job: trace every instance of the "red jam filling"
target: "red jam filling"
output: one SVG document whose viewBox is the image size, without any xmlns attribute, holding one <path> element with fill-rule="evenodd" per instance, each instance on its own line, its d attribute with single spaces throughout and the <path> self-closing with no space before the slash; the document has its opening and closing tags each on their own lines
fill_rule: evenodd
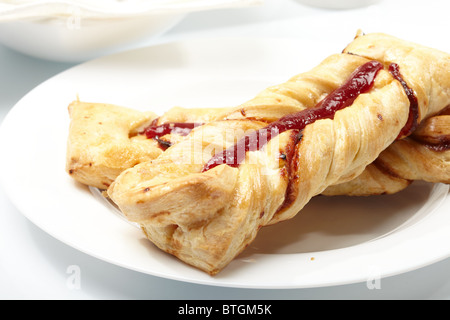
<svg viewBox="0 0 450 320">
<path fill-rule="evenodd" d="M 448 140 L 446 140 L 439 144 L 424 144 L 425 146 L 434 151 L 438 152 L 442 152 L 449 151 L 450 149 L 450 141 Z"/>
<path fill-rule="evenodd" d="M 238 143 L 214 155 L 205 165 L 202 172 L 207 171 L 219 165 L 224 164 L 234 167 L 238 167 L 240 163 L 244 160 L 246 152 L 259 150 L 271 139 L 277 135 L 288 130 L 296 130 L 301 131 L 308 125 L 320 119 L 332 119 L 337 111 L 351 105 L 357 97 L 361 94 L 369 91 L 373 86 L 375 78 L 378 73 L 383 67 L 382 63 L 375 61 L 371 61 L 356 69 L 346 82 L 340 87 L 331 93 L 313 108 L 303 110 L 299 112 L 285 116 L 263 128 L 243 137 Z"/>
<path fill-rule="evenodd" d="M 406 124 L 401 131 L 397 139 L 403 138 L 411 134 L 418 126 L 419 112 L 418 100 L 414 93 L 414 90 L 409 87 L 401 75 L 399 65 L 393 62 L 389 67 L 389 71 L 393 77 L 401 83 L 406 94 L 409 100 L 410 104 L 409 116 Z"/>
<path fill-rule="evenodd" d="M 411 136 L 412 140 L 413 140 L 428 148 L 433 151 L 438 152 L 444 152 L 450 150 L 450 137 L 447 135 L 438 138 L 437 141 L 432 142 L 420 139 L 419 137 Z"/>
</svg>

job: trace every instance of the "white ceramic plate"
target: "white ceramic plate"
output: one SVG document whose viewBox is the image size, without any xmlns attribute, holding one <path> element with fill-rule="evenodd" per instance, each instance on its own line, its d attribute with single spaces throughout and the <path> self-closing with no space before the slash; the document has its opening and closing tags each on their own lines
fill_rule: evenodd
<svg viewBox="0 0 450 320">
<path fill-rule="evenodd" d="M 284 81 L 297 73 L 306 71 L 330 54 L 341 49 L 310 40 L 301 41 L 265 39 L 206 39 L 157 46 L 106 57 L 74 67 L 44 82 L 22 98 L 7 116 L 0 130 L 0 172 L 4 188 L 17 208 L 35 224 L 57 239 L 81 251 L 108 262 L 137 271 L 166 278 L 209 285 L 254 288 L 299 288 L 325 286 L 367 281 L 408 271 L 433 263 L 450 255 L 450 199 L 447 186 L 440 184 L 415 183 L 406 190 L 396 195 L 365 198 L 333 197 L 317 197 L 292 221 L 263 229 L 255 242 L 216 277 L 211 277 L 156 249 L 135 226 L 123 220 L 112 207 L 88 188 L 75 183 L 64 171 L 66 144 L 69 123 L 67 105 L 78 96 L 84 101 L 113 103 L 143 110 L 149 109 L 161 114 L 170 107 L 177 105 L 185 107 L 220 107 L 236 105 L 251 98 L 266 86 Z"/>
</svg>

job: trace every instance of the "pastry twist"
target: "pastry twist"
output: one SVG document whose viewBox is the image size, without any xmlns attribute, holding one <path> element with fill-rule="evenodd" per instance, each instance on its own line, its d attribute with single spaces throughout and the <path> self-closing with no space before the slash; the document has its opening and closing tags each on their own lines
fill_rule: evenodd
<svg viewBox="0 0 450 320">
<path fill-rule="evenodd" d="M 342 53 L 331 56 L 316 68 L 281 85 L 267 90 L 253 100 L 228 113 L 225 120 L 216 120 L 194 129 L 189 136 L 168 149 L 153 161 L 144 162 L 122 172 L 108 189 L 108 194 L 130 220 L 140 223 L 146 235 L 154 244 L 185 262 L 211 274 L 218 273 L 255 238 L 259 228 L 294 217 L 311 198 L 338 184 L 346 183 L 361 175 L 369 164 L 375 161 L 382 151 L 398 139 L 410 134 L 422 120 L 434 115 L 450 102 L 449 54 L 444 53 L 381 34 L 360 36 Z M 231 148 L 247 136 L 244 132 L 264 129 L 269 122 L 301 109 L 310 110 L 338 90 L 355 71 L 375 60 L 384 67 L 375 74 L 372 86 L 353 99 L 349 105 L 326 118 L 313 121 L 300 131 L 291 128 L 272 137 L 262 148 L 247 150 L 241 163 L 204 167 L 225 148 Z M 267 106 L 267 110 L 251 109 L 256 102 Z M 400 69 L 389 70 L 395 63 Z"/>
<path fill-rule="evenodd" d="M 228 108 L 188 109 L 177 107 L 173 108 L 159 118 L 152 112 L 139 112 L 131 109 L 109 104 L 82 102 L 78 100 L 70 104 L 69 111 L 71 120 L 67 150 L 66 170 L 76 181 L 105 190 L 122 171 L 141 162 L 152 160 L 159 156 L 165 148 L 178 142 L 183 137 L 177 134 L 171 134 L 159 137 L 157 141 L 145 138 L 138 133 L 151 123 L 155 126 L 170 123 L 208 123 L 214 121 L 232 119 L 252 119 L 269 123 L 289 114 L 297 112 L 317 103 L 331 90 L 337 87 L 344 77 L 349 75 L 337 64 L 330 64 L 324 63 L 310 72 L 294 77 L 284 84 L 270 87 L 261 92 L 253 99 L 237 107 Z M 448 161 L 447 151 L 436 152 L 436 148 L 424 148 L 424 141 L 420 143 L 398 143 L 388 149 L 394 151 L 401 145 L 409 145 L 411 148 L 403 148 L 402 157 L 390 157 L 389 161 L 380 159 L 370 165 L 362 175 L 351 183 L 330 187 L 324 194 L 366 195 L 397 192 L 407 186 L 413 180 L 421 179 L 432 182 L 448 182 L 448 174 L 442 169 Z M 447 139 L 442 132 L 430 131 L 428 135 L 438 134 L 439 144 L 449 140 L 448 126 L 444 124 L 450 118 L 440 117 L 440 130 L 447 129 Z M 401 174 L 394 167 L 401 158 L 404 168 L 414 167 L 416 174 L 412 177 L 407 169 L 407 175 Z M 435 166 L 423 165 L 432 161 Z"/>
</svg>

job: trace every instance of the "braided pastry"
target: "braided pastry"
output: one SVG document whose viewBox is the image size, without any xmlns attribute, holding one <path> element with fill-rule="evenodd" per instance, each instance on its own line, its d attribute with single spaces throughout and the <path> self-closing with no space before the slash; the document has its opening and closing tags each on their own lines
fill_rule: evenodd
<svg viewBox="0 0 450 320">
<path fill-rule="evenodd" d="M 331 88 L 335 88 L 346 74 L 339 70 L 340 64 L 323 64 L 308 73 L 302 74 L 281 85 L 270 87 L 260 93 L 253 99 L 237 107 L 230 108 L 184 109 L 176 106 L 160 117 L 151 112 L 139 112 L 131 109 L 108 104 L 75 101 L 68 106 L 71 119 L 67 149 L 66 171 L 76 180 L 82 183 L 102 189 L 106 189 L 122 171 L 139 163 L 154 159 L 162 153 L 164 149 L 178 142 L 183 136 L 178 133 L 163 135 L 156 139 L 147 139 L 138 133 L 150 124 L 154 126 L 176 123 L 208 123 L 212 121 L 232 119 L 253 119 L 269 123 L 289 114 L 300 111 L 322 99 Z M 441 114 L 439 122 L 438 140 L 427 144 L 425 140 L 415 139 L 413 143 L 409 138 L 388 148 L 389 152 L 395 150 L 400 146 L 411 146 L 403 149 L 403 156 L 391 157 L 387 160 L 382 160 L 387 152 L 383 152 L 377 160 L 366 169 L 360 177 L 349 182 L 329 187 L 323 194 L 367 195 L 396 192 L 406 187 L 411 181 L 420 179 L 432 182 L 449 182 L 448 174 L 442 169 L 448 161 L 448 151 L 436 149 L 436 144 L 448 144 L 449 129 L 445 122 L 450 119 Z M 399 164 L 398 159 L 402 162 L 408 176 L 399 173 L 392 165 Z M 330 72 L 337 77 L 323 80 L 323 74 Z M 433 130 L 429 131 L 426 139 L 432 139 Z M 411 168 L 414 164 L 416 174 L 411 177 Z M 429 121 L 433 128 L 437 128 L 436 121 Z M 433 161 L 434 166 L 426 165 Z M 447 135 L 442 133 L 446 129 Z"/>
<path fill-rule="evenodd" d="M 374 162 L 383 150 L 395 141 L 410 135 L 423 120 L 438 113 L 442 108 L 450 104 L 449 54 L 407 42 L 382 34 L 358 36 L 342 53 L 331 56 L 311 71 L 295 77 L 284 84 L 267 89 L 251 101 L 231 110 L 224 110 L 220 117 L 194 129 L 188 136 L 169 148 L 153 161 L 143 162 L 122 172 L 109 187 L 108 194 L 130 220 L 140 223 L 144 232 L 154 244 L 185 262 L 211 274 L 218 273 L 257 236 L 258 228 L 291 218 L 297 214 L 311 198 L 336 185 L 342 185 L 360 176 L 368 165 Z M 264 105 L 266 109 L 252 107 Z"/>
</svg>

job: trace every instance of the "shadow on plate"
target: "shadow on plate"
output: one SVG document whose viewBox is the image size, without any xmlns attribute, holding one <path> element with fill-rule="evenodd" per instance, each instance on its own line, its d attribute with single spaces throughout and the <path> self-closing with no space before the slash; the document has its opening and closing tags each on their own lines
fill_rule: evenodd
<svg viewBox="0 0 450 320">
<path fill-rule="evenodd" d="M 248 257 L 254 254 L 287 254 L 316 252 L 343 248 L 359 244 L 385 236 L 414 220 L 422 218 L 421 208 L 427 204 L 433 191 L 434 184 L 415 182 L 406 189 L 396 194 L 365 197 L 333 196 L 334 197 L 320 196 L 313 198 L 297 216 L 288 221 L 281 222 L 275 225 L 262 228 L 254 242 L 241 254 L 240 258 Z"/>
</svg>

